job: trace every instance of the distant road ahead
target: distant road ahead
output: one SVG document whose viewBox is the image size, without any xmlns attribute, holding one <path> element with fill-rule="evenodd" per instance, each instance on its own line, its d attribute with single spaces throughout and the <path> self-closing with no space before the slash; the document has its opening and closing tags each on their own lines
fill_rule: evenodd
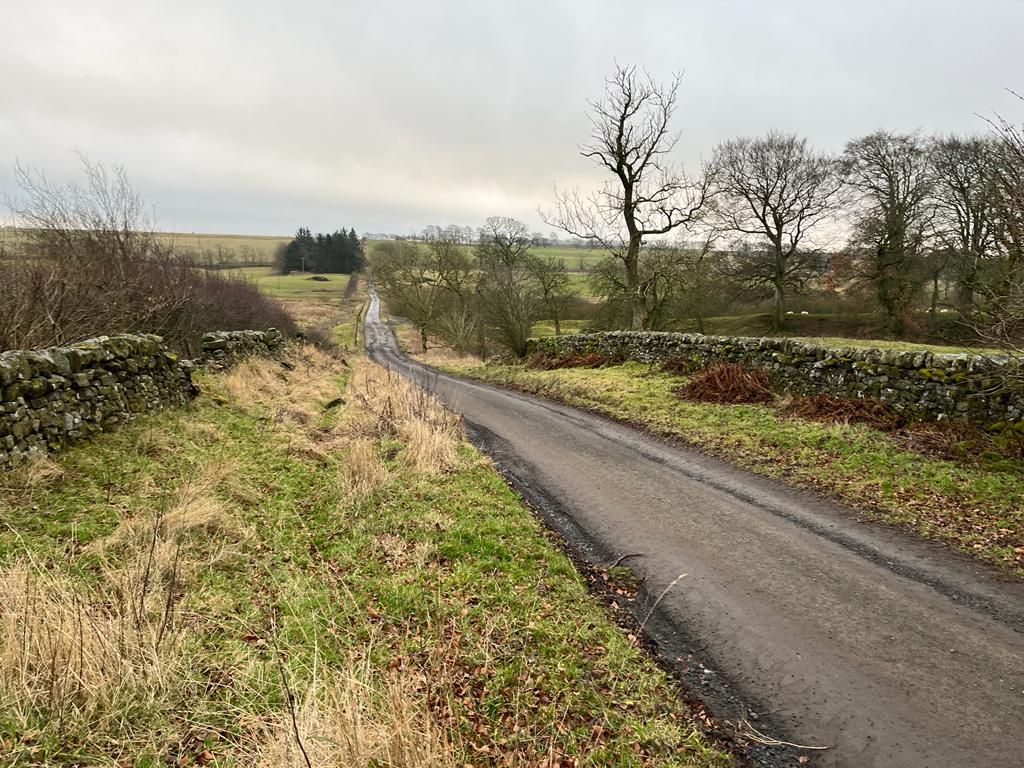
<svg viewBox="0 0 1024 768">
<path fill-rule="evenodd" d="M 831 748 L 811 755 L 809 765 L 854 768 L 1010 768 L 1024 766 L 1024 585 L 1000 583 L 981 567 L 911 536 L 856 521 L 853 512 L 596 416 L 528 396 L 438 374 L 409 361 L 398 350 L 391 330 L 380 321 L 378 298 L 373 294 L 366 320 L 366 347 L 372 359 L 429 385 L 450 407 L 461 413 L 480 444 L 588 559 L 605 563 L 624 554 L 642 553 L 627 562 L 645 582 L 646 593 L 657 596 L 682 573 L 688 574 L 667 593 L 650 625 L 663 652 L 695 654 L 688 677 L 731 711 L 754 710 L 753 726 L 783 740 Z M 763 755 L 767 765 L 799 765 L 792 754 Z"/>
</svg>

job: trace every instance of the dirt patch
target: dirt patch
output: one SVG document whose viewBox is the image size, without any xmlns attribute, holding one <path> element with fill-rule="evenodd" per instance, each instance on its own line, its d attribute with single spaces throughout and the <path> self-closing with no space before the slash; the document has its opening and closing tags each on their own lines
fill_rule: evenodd
<svg viewBox="0 0 1024 768">
<path fill-rule="evenodd" d="M 776 396 L 767 373 L 760 370 L 752 370 L 735 363 L 719 363 L 694 376 L 689 382 L 676 390 L 677 395 L 686 400 L 724 404 L 768 403 L 774 400 Z"/>
</svg>

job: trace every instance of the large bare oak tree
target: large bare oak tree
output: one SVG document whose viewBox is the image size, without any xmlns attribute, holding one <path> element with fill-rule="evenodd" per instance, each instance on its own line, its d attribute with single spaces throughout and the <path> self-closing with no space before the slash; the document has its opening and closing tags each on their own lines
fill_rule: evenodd
<svg viewBox="0 0 1024 768">
<path fill-rule="evenodd" d="M 818 255 L 806 247 L 810 233 L 836 212 L 842 184 L 836 159 L 812 151 L 805 138 L 773 131 L 759 138 L 740 138 L 724 142 L 716 148 L 712 162 L 716 188 L 714 203 L 716 224 L 720 231 L 754 239 L 749 248 L 741 250 L 738 260 L 739 276 L 746 282 L 769 286 L 773 296 L 772 330 L 783 328 L 786 291 L 802 284 L 820 263 Z"/>
<path fill-rule="evenodd" d="M 607 81 L 604 99 L 590 103 L 593 130 L 589 141 L 580 148 L 580 153 L 608 172 L 612 177 L 600 188 L 587 195 L 574 191 L 556 191 L 555 210 L 541 213 L 546 222 L 574 236 L 597 242 L 621 261 L 632 306 L 632 329 L 646 329 L 648 322 L 647 286 L 642 279 L 639 265 L 641 248 L 646 238 L 662 235 L 695 222 L 704 208 L 708 198 L 709 183 L 706 176 L 692 182 L 669 158 L 680 137 L 669 129 L 682 76 L 677 74 L 667 86 L 656 83 L 649 73 L 619 65 Z"/>
</svg>

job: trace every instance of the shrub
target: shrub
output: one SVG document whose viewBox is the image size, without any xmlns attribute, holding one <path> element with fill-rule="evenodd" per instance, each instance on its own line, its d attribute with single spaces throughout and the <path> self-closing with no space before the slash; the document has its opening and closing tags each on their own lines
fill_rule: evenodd
<svg viewBox="0 0 1024 768">
<path fill-rule="evenodd" d="M 82 158 L 86 183 L 53 187 L 42 177 L 19 167 L 17 174 L 26 198 L 15 204 L 15 215 L 23 229 L 18 247 L 0 257 L 0 349 L 36 348 L 65 344 L 99 335 L 126 332 L 150 332 L 162 335 L 171 346 L 189 354 L 197 351 L 202 333 L 213 330 L 261 329 L 273 326 L 290 336 L 296 327 L 284 308 L 245 280 L 195 268 L 156 236 L 152 224 L 143 217 L 144 204 L 122 169 L 107 170 Z"/>
<path fill-rule="evenodd" d="M 771 402 L 776 396 L 767 374 L 760 370 L 751 370 L 734 363 L 718 363 L 693 377 L 689 382 L 676 390 L 677 396 L 689 400 L 723 404 L 766 403 Z"/>
</svg>

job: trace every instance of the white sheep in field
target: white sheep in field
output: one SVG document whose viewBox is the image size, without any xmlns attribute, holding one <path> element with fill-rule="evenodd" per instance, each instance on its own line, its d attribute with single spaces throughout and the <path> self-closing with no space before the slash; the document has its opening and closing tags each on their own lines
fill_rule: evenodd
<svg viewBox="0 0 1024 768">
<path fill-rule="evenodd" d="M 811 314 L 807 311 L 801 311 L 800 314 L 803 315 L 808 315 Z"/>
</svg>

